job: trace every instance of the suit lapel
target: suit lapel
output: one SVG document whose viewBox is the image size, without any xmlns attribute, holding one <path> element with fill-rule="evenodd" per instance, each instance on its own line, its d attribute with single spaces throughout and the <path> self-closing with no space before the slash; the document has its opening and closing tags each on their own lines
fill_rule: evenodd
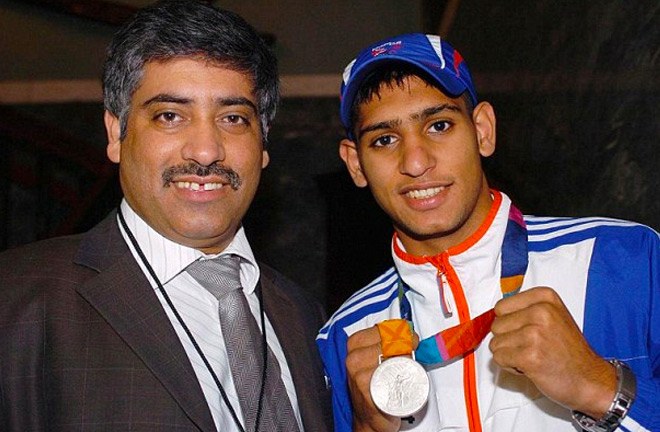
<svg viewBox="0 0 660 432">
<path fill-rule="evenodd" d="M 92 279 L 78 289 L 79 294 L 90 303 L 126 343 L 142 360 L 146 366 L 163 385 L 195 424 L 203 431 L 215 431 L 215 426 L 206 401 L 191 364 L 160 302 L 122 238 L 117 225 L 115 212 L 87 235 L 78 253 L 77 262 L 100 272 L 98 276 Z"/>
<path fill-rule="evenodd" d="M 300 317 L 299 305 L 293 304 L 289 297 L 284 294 L 278 285 L 264 270 L 262 265 L 262 276 L 261 280 L 263 291 L 264 304 L 266 312 L 284 352 L 292 377 L 305 430 L 312 431 L 321 431 L 326 430 L 325 417 L 322 408 L 327 401 L 323 401 L 319 392 L 323 387 L 321 380 L 322 373 L 313 348 L 313 333 L 316 329 L 304 328 L 308 326 L 314 327 L 315 323 L 306 323 L 298 319 L 291 319 L 291 317 Z"/>
</svg>

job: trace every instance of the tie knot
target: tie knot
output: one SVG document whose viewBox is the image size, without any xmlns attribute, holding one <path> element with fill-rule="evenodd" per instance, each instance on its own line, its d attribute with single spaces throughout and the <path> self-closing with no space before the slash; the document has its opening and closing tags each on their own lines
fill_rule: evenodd
<svg viewBox="0 0 660 432">
<path fill-rule="evenodd" d="M 230 292 L 234 290 L 241 289 L 240 276 L 240 257 L 234 254 L 230 254 L 207 260 L 198 260 L 189 265 L 186 270 L 200 285 L 212 293 L 218 299 Z"/>
</svg>

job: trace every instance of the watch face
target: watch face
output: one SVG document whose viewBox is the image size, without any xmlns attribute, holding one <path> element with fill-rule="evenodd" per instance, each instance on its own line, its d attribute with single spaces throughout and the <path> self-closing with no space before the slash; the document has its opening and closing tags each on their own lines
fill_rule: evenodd
<svg viewBox="0 0 660 432">
<path fill-rule="evenodd" d="M 370 383 L 370 391 L 373 402 L 383 413 L 398 417 L 407 417 L 413 415 L 424 407 L 428 399 L 430 385 L 426 371 L 420 364 L 408 357 L 400 356 L 387 359 L 375 370 Z"/>
</svg>

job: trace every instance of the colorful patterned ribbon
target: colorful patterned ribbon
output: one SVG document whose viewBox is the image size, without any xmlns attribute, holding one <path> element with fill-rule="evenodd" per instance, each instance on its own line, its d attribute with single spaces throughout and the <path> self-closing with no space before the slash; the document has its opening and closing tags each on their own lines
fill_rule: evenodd
<svg viewBox="0 0 660 432">
<path fill-rule="evenodd" d="M 490 310 L 471 320 L 442 331 L 421 341 L 415 352 L 417 362 L 428 364 L 437 364 L 446 362 L 475 349 L 489 332 L 495 316 L 494 309 Z M 501 265 L 501 290 L 504 298 L 516 294 L 520 290 L 528 264 L 527 231 L 521 212 L 512 204 L 510 210 L 502 248 Z M 412 310 L 408 301 L 404 294 L 403 284 L 399 284 L 399 297 L 402 317 L 412 322 Z"/>
</svg>

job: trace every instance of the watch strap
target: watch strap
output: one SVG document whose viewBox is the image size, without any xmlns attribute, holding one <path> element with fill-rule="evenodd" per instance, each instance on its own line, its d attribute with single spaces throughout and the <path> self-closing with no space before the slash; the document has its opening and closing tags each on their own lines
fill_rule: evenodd
<svg viewBox="0 0 660 432">
<path fill-rule="evenodd" d="M 624 363 L 615 359 L 608 361 L 615 366 L 616 370 L 618 384 L 616 393 L 608 411 L 598 420 L 592 418 L 578 411 L 573 411 L 572 415 L 574 419 L 583 430 L 590 432 L 611 432 L 618 428 L 622 421 L 628 413 L 635 399 L 636 393 L 636 377 L 630 368 Z"/>
</svg>

